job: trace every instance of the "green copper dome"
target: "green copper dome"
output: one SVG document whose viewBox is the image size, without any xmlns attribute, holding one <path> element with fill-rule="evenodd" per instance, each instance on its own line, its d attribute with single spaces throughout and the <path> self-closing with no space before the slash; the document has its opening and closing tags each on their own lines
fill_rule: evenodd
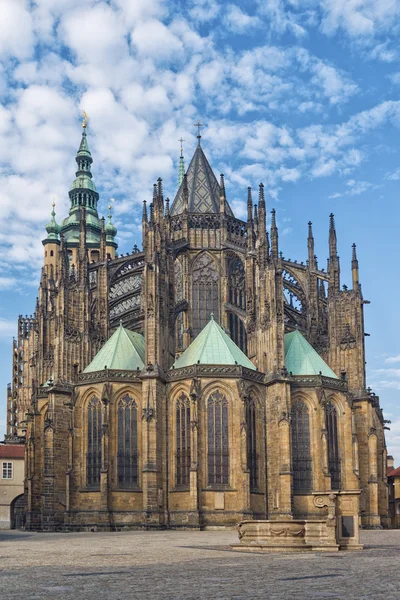
<svg viewBox="0 0 400 600">
<path fill-rule="evenodd" d="M 45 226 L 46 232 L 47 230 L 48 235 L 47 239 L 51 239 L 58 240 L 58 237 L 61 230 L 61 227 L 56 223 L 55 216 L 55 212 L 54 208 L 55 204 L 53 202 L 53 208 L 51 214 L 51 219 L 49 223 Z"/>
<path fill-rule="evenodd" d="M 211 320 L 190 345 L 175 362 L 172 368 L 176 369 L 197 364 L 230 365 L 240 365 L 249 369 L 256 370 L 256 367 L 217 323 L 211 314 Z"/>
<path fill-rule="evenodd" d="M 133 371 L 142 370 L 144 366 L 145 356 L 145 346 L 144 337 L 137 333 L 128 330 L 123 327 L 121 322 L 119 327 L 113 334 L 96 355 L 90 364 L 84 369 L 84 373 L 101 371 L 105 369 L 118 370 L 129 370 Z"/>
<path fill-rule="evenodd" d="M 339 379 L 336 375 L 299 331 L 295 331 L 285 334 L 284 338 L 285 360 L 285 365 L 287 370 L 294 375 L 321 375 L 332 378 Z"/>
<path fill-rule="evenodd" d="M 110 204 L 108 208 L 109 210 L 108 217 L 108 221 L 106 225 L 105 224 L 105 229 L 106 237 L 107 241 L 113 241 L 113 239 L 116 235 L 117 233 L 117 229 L 113 223 L 112 222 L 111 206 Z"/>
<path fill-rule="evenodd" d="M 72 182 L 71 190 L 82 189 L 88 189 L 94 192 L 96 192 L 96 187 L 94 182 L 88 174 L 79 174 L 76 179 Z"/>
</svg>

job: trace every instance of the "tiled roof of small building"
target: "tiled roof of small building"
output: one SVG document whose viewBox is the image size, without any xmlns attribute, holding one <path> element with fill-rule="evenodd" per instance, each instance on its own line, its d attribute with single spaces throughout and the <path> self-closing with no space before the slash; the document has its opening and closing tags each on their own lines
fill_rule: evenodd
<svg viewBox="0 0 400 600">
<path fill-rule="evenodd" d="M 230 365 L 240 365 L 249 369 L 256 370 L 256 367 L 217 323 L 212 314 L 210 321 L 190 345 L 175 362 L 172 368 L 176 369 L 197 364 Z"/>
<path fill-rule="evenodd" d="M 332 378 L 339 379 L 336 375 L 299 331 L 295 331 L 285 334 L 284 338 L 285 356 L 285 365 L 287 370 L 294 375 L 321 375 Z"/>
<path fill-rule="evenodd" d="M 130 370 L 134 371 L 143 369 L 145 358 L 145 345 L 143 336 L 135 332 L 130 331 L 124 328 L 121 323 L 119 327 L 113 334 L 96 355 L 90 364 L 84 370 L 85 373 L 90 372 L 101 371 L 105 369 L 118 370 Z"/>
<path fill-rule="evenodd" d="M 24 454 L 25 448 L 24 444 L 0 444 L 0 458 L 19 458 L 24 459 Z"/>
<path fill-rule="evenodd" d="M 400 467 L 395 468 L 397 469 L 391 469 L 391 470 L 387 472 L 387 477 L 400 477 Z"/>
</svg>

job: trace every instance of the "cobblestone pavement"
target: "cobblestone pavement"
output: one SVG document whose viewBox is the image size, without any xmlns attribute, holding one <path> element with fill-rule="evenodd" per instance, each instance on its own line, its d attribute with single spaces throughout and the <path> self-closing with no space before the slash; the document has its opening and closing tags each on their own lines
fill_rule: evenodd
<svg viewBox="0 0 400 600">
<path fill-rule="evenodd" d="M 56 533 L 0 532 L 0 599 L 5 600 L 26 598 L 35 599 L 114 600 L 183 598 L 188 599 L 308 599 L 371 599 L 400 600 L 400 530 L 385 531 L 366 531 L 361 534 L 366 550 L 359 552 L 284 554 L 252 554 L 233 552 L 229 546 L 238 540 L 235 531 L 217 531 L 195 532 L 184 531 L 99 533 Z"/>
</svg>

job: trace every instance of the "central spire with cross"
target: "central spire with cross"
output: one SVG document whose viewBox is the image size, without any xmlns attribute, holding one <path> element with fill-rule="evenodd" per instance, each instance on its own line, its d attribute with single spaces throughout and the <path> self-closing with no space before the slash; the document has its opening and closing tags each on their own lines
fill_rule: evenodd
<svg viewBox="0 0 400 600">
<path fill-rule="evenodd" d="M 198 128 L 197 136 L 198 140 L 198 144 L 200 145 L 201 133 L 201 127 L 204 127 L 204 123 L 203 125 L 199 119 L 196 124 L 193 125 Z"/>
<path fill-rule="evenodd" d="M 180 154 L 179 167 L 178 184 L 178 188 L 179 188 L 183 180 L 185 172 L 185 166 L 183 152 L 183 142 L 185 141 L 182 137 L 178 140 L 180 143 Z"/>
</svg>

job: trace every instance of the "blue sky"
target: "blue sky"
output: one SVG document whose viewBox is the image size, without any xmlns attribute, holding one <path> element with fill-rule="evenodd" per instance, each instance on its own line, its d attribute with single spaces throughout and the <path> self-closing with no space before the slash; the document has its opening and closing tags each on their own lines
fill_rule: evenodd
<svg viewBox="0 0 400 600">
<path fill-rule="evenodd" d="M 400 0 L 257 0 L 228 3 L 220 1 L 108 0 L 2 0 L 0 7 L 0 248 L 2 259 L 0 270 L 1 428 L 5 423 L 5 390 L 11 374 L 11 339 L 16 333 L 17 315 L 33 312 L 42 260 L 42 240 L 54 197 L 59 222 L 68 212 L 68 189 L 74 177 L 74 157 L 80 141 L 80 115 L 83 108 L 90 116 L 88 135 L 94 161 L 93 174 L 101 196 L 100 209 L 103 213 L 112 197 L 121 253 L 140 243 L 139 213 L 142 201 L 151 197 L 153 181 L 161 175 L 167 196 L 175 197 L 180 139 L 182 135 L 187 165 L 196 144 L 194 123 L 199 117 L 205 125 L 202 144 L 216 173 L 225 172 L 228 198 L 237 216 L 244 217 L 247 186 L 265 185 L 268 209 L 276 208 L 283 255 L 299 261 L 306 259 L 307 221 L 313 221 L 319 265 L 324 267 L 327 255 L 328 215 L 335 212 L 343 283 L 350 284 L 351 244 L 356 241 L 364 294 L 372 303 L 366 306 L 368 381 L 380 398 L 387 419 L 393 420 L 387 436 L 389 450 L 400 462 L 400 348 L 396 309 L 400 289 L 396 259 L 399 255 L 400 113 L 400 52 L 398 47 Z"/>
</svg>

